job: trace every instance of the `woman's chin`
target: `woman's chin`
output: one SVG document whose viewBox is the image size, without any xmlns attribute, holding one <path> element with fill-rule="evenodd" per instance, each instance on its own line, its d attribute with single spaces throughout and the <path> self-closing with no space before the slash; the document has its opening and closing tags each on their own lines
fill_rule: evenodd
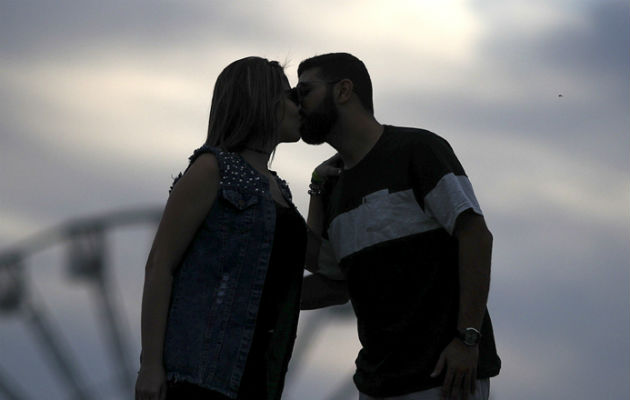
<svg viewBox="0 0 630 400">
<path fill-rule="evenodd" d="M 298 130 L 296 132 L 286 139 L 285 142 L 289 143 L 293 143 L 298 142 L 301 138 L 301 137 Z"/>
</svg>

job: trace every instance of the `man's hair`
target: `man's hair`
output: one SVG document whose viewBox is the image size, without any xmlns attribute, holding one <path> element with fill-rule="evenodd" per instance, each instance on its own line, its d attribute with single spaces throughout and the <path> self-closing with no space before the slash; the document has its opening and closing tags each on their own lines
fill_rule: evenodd
<svg viewBox="0 0 630 400">
<path fill-rule="evenodd" d="M 356 57 L 348 53 L 329 53 L 312 57 L 301 62 L 298 68 L 298 76 L 307 70 L 318 68 L 322 78 L 328 81 L 332 81 L 344 79 L 350 79 L 353 83 L 353 90 L 357 95 L 364 108 L 372 114 L 374 114 L 373 100 L 372 95 L 372 83 L 368 72 L 363 62 Z"/>
<path fill-rule="evenodd" d="M 278 115 L 278 107 L 283 105 L 282 101 L 284 92 L 283 83 L 288 82 L 284 73 L 283 68 L 278 62 L 259 57 L 247 57 L 233 62 L 224 69 L 218 77 L 214 87 L 209 120 L 206 144 L 221 148 L 227 151 L 236 152 L 240 151 L 252 140 L 257 141 L 256 146 L 264 146 L 269 143 L 277 141 Z"/>
</svg>

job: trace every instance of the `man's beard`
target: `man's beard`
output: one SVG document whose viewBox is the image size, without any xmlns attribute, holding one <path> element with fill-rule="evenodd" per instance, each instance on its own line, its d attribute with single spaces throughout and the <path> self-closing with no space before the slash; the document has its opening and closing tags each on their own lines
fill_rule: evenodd
<svg viewBox="0 0 630 400">
<path fill-rule="evenodd" d="M 300 112 L 302 119 L 300 126 L 300 134 L 303 141 L 309 144 L 320 144 L 326 141 L 328 135 L 336 123 L 338 118 L 338 112 L 333 101 L 332 95 L 332 91 L 329 91 L 318 108 L 307 114 L 300 110 Z"/>
</svg>

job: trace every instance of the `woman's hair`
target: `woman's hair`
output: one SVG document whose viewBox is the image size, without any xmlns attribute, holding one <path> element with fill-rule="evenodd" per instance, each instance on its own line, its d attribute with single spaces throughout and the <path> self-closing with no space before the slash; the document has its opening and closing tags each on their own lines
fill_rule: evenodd
<svg viewBox="0 0 630 400">
<path fill-rule="evenodd" d="M 224 69 L 218 77 L 214 88 L 209 120 L 206 144 L 228 151 L 237 152 L 249 145 L 262 148 L 269 144 L 277 142 L 278 112 L 284 93 L 283 83 L 288 82 L 281 65 L 277 62 L 258 57 L 247 57 L 233 62 Z"/>
</svg>

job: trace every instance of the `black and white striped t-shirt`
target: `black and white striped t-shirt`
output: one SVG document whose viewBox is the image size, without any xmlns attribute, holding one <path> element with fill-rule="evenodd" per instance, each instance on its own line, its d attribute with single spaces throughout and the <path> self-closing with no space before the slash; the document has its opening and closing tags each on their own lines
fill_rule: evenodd
<svg viewBox="0 0 630 400">
<path fill-rule="evenodd" d="M 482 214 L 469 180 L 449 144 L 442 138 L 426 130 L 385 126 L 384 132 L 375 145 L 357 165 L 341 174 L 327 201 L 327 233 L 334 255 L 346 278 L 351 299 L 358 321 L 358 331 L 362 346 L 357 361 L 356 385 L 362 392 L 376 396 L 390 396 L 440 386 L 443 378 L 433 379 L 429 377 L 442 350 L 454 337 L 457 320 L 459 290 L 458 285 L 457 241 L 452 235 L 457 218 L 463 212 L 471 208 L 477 214 Z M 480 349 L 479 378 L 494 376 L 498 373 L 500 361 L 497 356 L 490 322 L 487 316 L 482 330 L 483 340 Z"/>
</svg>

